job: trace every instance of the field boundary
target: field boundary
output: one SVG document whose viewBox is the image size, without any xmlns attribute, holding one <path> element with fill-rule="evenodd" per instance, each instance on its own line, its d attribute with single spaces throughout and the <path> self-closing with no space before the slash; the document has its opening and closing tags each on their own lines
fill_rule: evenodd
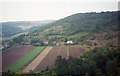
<svg viewBox="0 0 120 76">
<path fill-rule="evenodd" d="M 20 69 L 22 70 L 26 68 L 24 67 L 27 67 L 38 55 L 41 55 L 39 54 L 46 48 L 43 48 L 41 52 L 40 50 L 40 53 L 34 57 L 31 61 L 30 61 L 22 68 Z"/>
</svg>

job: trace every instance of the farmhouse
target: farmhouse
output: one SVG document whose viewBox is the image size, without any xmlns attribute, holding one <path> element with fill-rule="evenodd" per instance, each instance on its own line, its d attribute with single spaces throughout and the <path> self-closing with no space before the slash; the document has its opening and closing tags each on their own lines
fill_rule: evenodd
<svg viewBox="0 0 120 76">
<path fill-rule="evenodd" d="M 74 42 L 70 41 L 67 41 L 67 44 L 72 44 Z"/>
<path fill-rule="evenodd" d="M 45 42 L 44 40 L 44 44 L 48 44 L 50 43 L 46 40 Z"/>
</svg>

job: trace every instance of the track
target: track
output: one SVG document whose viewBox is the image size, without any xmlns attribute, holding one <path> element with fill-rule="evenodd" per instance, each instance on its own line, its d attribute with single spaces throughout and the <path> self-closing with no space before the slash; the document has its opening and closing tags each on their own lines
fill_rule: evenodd
<svg viewBox="0 0 120 76">
<path fill-rule="evenodd" d="M 40 64 L 38 63 L 42 63 L 41 62 L 46 56 L 50 51 L 52 48 L 53 47 L 48 47 L 44 49 L 40 54 L 41 55 L 39 55 L 27 66 L 23 69 L 23 72 L 30 72 L 28 71 L 33 70 Z"/>
</svg>

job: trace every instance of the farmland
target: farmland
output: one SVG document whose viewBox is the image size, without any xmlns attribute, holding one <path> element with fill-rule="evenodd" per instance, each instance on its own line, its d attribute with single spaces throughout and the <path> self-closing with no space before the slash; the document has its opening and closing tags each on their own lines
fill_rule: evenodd
<svg viewBox="0 0 120 76">
<path fill-rule="evenodd" d="M 32 51 L 35 47 L 34 47 L 30 45 L 18 45 L 20 46 L 16 46 L 10 49 L 9 50 L 2 53 L 2 67 L 3 69 L 9 66 L 14 63 L 14 62 L 18 60 L 28 53 Z"/>
<path fill-rule="evenodd" d="M 35 69 L 33 69 L 34 72 L 38 72 L 42 70 L 43 69 L 45 69 L 49 64 L 49 67 L 53 67 L 57 56 L 60 56 L 58 55 L 63 56 L 61 57 L 67 59 L 69 55 L 68 54 L 69 50 L 67 50 L 67 48 L 72 49 L 70 47 L 66 47 L 62 46 L 58 47 L 60 46 L 57 46 L 53 47 L 50 51 L 39 64 Z M 82 49 L 81 50 L 78 48 L 76 47 L 70 51 L 74 51 L 74 49 L 77 48 L 76 50 L 77 56 L 76 57 L 80 56 L 82 52 L 83 54 L 85 51 L 86 50 Z M 82 51 L 80 52 L 78 51 Z M 74 53 L 73 54 L 74 56 Z M 71 55 L 72 57 L 72 54 Z"/>
<path fill-rule="evenodd" d="M 46 47 L 48 48 L 44 49 L 45 50 L 41 52 L 40 55 L 37 56 L 27 67 L 23 69 L 23 72 L 29 72 L 29 70 L 33 70 L 35 67 L 36 69 L 36 67 L 44 58 L 49 52 L 52 48 L 53 47 Z"/>
<path fill-rule="evenodd" d="M 17 71 L 21 69 L 23 66 L 24 68 L 24 64 L 25 65 L 30 61 L 39 53 L 40 53 L 40 51 L 45 47 L 38 47 L 36 48 L 22 57 L 9 66 L 6 68 L 5 67 L 5 71 L 9 70 L 13 71 Z M 28 48 L 27 50 L 29 50 Z M 20 54 L 19 52 L 18 54 Z M 24 51 L 24 50 L 23 49 L 23 51 Z M 11 58 L 11 57 L 10 56 L 10 58 Z"/>
<path fill-rule="evenodd" d="M 49 46 L 45 48 L 46 47 L 34 47 L 30 45 L 18 45 L 20 46 L 16 46 L 7 51 L 3 52 L 3 69 L 4 71 L 8 71 L 9 70 L 14 72 L 17 71 L 22 70 L 24 72 L 29 72 L 31 70 L 35 71 L 33 72 L 38 72 L 42 70 L 43 69 L 45 69 L 49 64 L 49 67 L 53 67 L 57 56 L 62 56 L 62 58 L 67 59 L 68 59 L 69 56 L 73 57 L 77 57 L 84 53 L 86 51 L 83 48 L 79 47 L 74 47 L 76 46 L 71 47 L 59 46 Z"/>
<path fill-rule="evenodd" d="M 80 47 L 71 47 L 69 48 L 70 50 L 70 56 L 73 58 L 77 57 L 81 55 L 85 52 L 85 49 Z"/>
<path fill-rule="evenodd" d="M 43 60 L 34 70 L 35 72 L 39 72 L 40 70 L 45 69 L 49 64 L 49 67 L 53 67 L 54 63 L 55 60 L 58 55 L 62 55 L 60 56 L 68 58 L 67 57 L 67 52 L 66 47 L 53 47 L 49 53 Z"/>
</svg>

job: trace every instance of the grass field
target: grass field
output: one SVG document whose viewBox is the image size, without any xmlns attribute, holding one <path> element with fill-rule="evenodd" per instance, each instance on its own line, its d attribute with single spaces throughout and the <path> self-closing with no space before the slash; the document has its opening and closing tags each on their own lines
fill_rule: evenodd
<svg viewBox="0 0 120 76">
<path fill-rule="evenodd" d="M 87 35 L 87 33 L 78 33 L 67 37 L 68 39 L 71 38 L 80 38 Z"/>
<path fill-rule="evenodd" d="M 20 70 L 22 68 L 30 61 L 39 53 L 41 52 L 39 51 L 41 51 L 46 47 L 38 47 L 36 48 L 32 51 L 27 54 L 23 57 L 8 67 L 3 70 L 7 71 L 9 70 L 15 72 Z"/>
</svg>

